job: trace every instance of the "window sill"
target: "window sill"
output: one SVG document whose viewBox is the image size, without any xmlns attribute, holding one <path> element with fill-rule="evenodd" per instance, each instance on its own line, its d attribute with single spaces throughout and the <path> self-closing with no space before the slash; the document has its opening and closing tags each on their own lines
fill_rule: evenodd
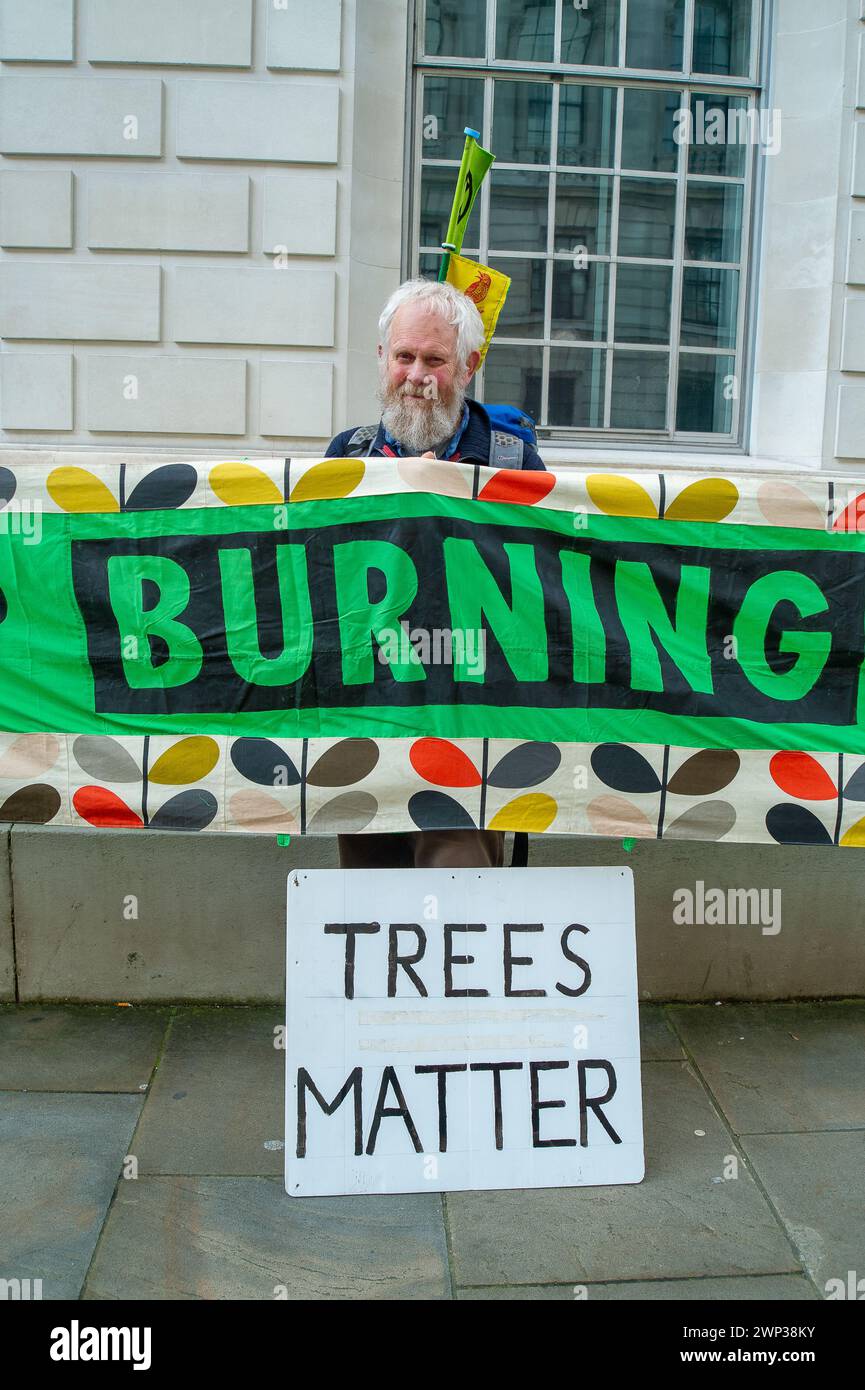
<svg viewBox="0 0 865 1390">
<path fill-rule="evenodd" d="M 539 452 L 546 465 L 553 469 L 594 465 L 601 468 L 622 471 L 704 471 L 708 473 L 722 473 L 726 470 L 753 473 L 797 472 L 808 473 L 819 471 L 819 464 L 809 467 L 783 460 L 747 454 L 741 451 L 692 450 L 686 451 L 660 448 L 656 450 L 597 445 L 590 447 L 549 446 L 541 442 Z"/>
</svg>

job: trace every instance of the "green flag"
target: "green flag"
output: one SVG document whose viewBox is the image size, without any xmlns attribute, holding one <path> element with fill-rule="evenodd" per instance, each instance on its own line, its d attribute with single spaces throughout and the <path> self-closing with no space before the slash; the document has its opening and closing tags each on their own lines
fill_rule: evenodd
<svg viewBox="0 0 865 1390">
<path fill-rule="evenodd" d="M 465 131 L 466 139 L 453 204 L 443 249 L 460 253 L 466 227 L 478 192 L 485 176 L 496 157 L 478 144 L 479 133 L 467 127 Z"/>
</svg>

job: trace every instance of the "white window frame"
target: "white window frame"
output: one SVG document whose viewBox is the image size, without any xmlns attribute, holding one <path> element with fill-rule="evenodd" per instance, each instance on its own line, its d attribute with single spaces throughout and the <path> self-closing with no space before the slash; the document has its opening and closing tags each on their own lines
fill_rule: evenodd
<svg viewBox="0 0 865 1390">
<path fill-rule="evenodd" d="M 625 176 L 676 182 L 675 242 L 672 260 L 591 255 L 588 259 L 609 264 L 608 305 L 615 306 L 616 262 L 673 266 L 670 344 L 654 345 L 613 342 L 614 314 L 608 313 L 605 384 L 605 419 L 609 420 L 612 385 L 612 354 L 617 346 L 633 351 L 658 352 L 670 361 L 667 404 L 668 429 L 658 430 L 543 425 L 538 434 L 548 445 L 571 448 L 593 444 L 710 453 L 742 453 L 749 426 L 757 271 L 755 226 L 760 204 L 763 168 L 754 146 L 747 150 L 743 176 L 689 175 L 705 183 L 737 184 L 743 188 L 740 259 L 735 263 L 684 261 L 684 202 L 688 177 L 688 146 L 681 146 L 676 172 L 628 170 Z M 693 94 L 746 96 L 750 107 L 759 106 L 767 88 L 767 37 L 770 31 L 772 0 L 755 0 L 753 7 L 749 75 L 725 78 L 688 69 L 681 72 L 624 67 L 628 0 L 621 0 L 618 67 L 579 67 L 558 62 L 561 12 L 565 0 L 555 0 L 555 53 L 551 63 L 494 59 L 497 0 L 487 0 L 486 53 L 483 59 L 424 57 L 426 0 L 416 0 L 408 80 L 412 119 L 407 150 L 405 226 L 409 229 L 408 244 L 403 246 L 403 276 L 417 274 L 419 260 L 421 151 L 423 76 L 440 72 L 484 79 L 484 115 L 481 143 L 492 148 L 492 81 L 549 78 L 552 84 L 551 163 L 532 165 L 531 169 L 549 174 L 548 240 L 544 259 L 567 263 L 572 254 L 554 251 L 556 171 L 559 93 L 561 81 L 618 88 L 677 90 L 685 107 Z M 703 269 L 738 269 L 740 279 L 735 345 L 733 349 L 681 346 L 680 329 L 683 271 L 691 265 Z M 679 431 L 675 426 L 680 353 L 733 358 L 738 389 L 729 434 Z M 546 274 L 544 339 L 501 338 L 502 345 L 543 347 L 542 420 L 547 416 L 551 338 L 552 274 Z M 619 95 L 616 105 L 616 141 L 610 246 L 617 246 L 617 233 L 624 98 Z M 481 260 L 488 251 L 490 178 L 486 179 L 480 193 Z M 684 53 L 690 56 L 696 0 L 685 0 Z M 540 259 L 539 252 L 493 251 L 510 259 Z M 453 169 L 455 183 L 458 160 L 426 160 L 422 162 Z M 589 351 L 600 349 L 559 340 L 557 346 Z M 496 169 L 526 169 L 530 166 L 496 162 Z M 610 174 L 610 170 L 579 169 L 575 172 Z M 484 376 L 480 372 L 478 395 L 482 398 Z"/>
</svg>

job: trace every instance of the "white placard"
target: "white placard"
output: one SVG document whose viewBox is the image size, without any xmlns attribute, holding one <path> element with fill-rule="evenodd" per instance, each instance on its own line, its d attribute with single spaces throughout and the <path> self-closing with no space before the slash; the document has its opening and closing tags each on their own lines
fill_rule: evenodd
<svg viewBox="0 0 865 1390">
<path fill-rule="evenodd" d="M 291 1196 L 544 1187 L 636 1183 L 644 1176 L 633 881 L 629 868 L 291 871 L 288 881 L 285 1188 Z"/>
</svg>

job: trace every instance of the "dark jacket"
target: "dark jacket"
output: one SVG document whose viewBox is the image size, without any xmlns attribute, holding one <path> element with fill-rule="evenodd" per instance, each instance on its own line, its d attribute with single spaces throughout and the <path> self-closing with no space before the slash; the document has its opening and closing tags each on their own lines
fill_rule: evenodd
<svg viewBox="0 0 865 1390">
<path fill-rule="evenodd" d="M 479 463 L 488 466 L 490 456 L 491 423 L 483 406 L 468 397 L 469 419 L 460 442 L 459 461 Z M 545 471 L 545 466 L 536 450 L 527 442 L 520 440 L 522 447 L 522 469 Z M 326 457 L 342 457 L 356 426 L 338 434 L 331 442 L 326 451 Z M 375 438 L 365 453 L 369 456 L 385 456 L 382 447 L 385 438 L 383 428 L 380 422 Z"/>
</svg>

